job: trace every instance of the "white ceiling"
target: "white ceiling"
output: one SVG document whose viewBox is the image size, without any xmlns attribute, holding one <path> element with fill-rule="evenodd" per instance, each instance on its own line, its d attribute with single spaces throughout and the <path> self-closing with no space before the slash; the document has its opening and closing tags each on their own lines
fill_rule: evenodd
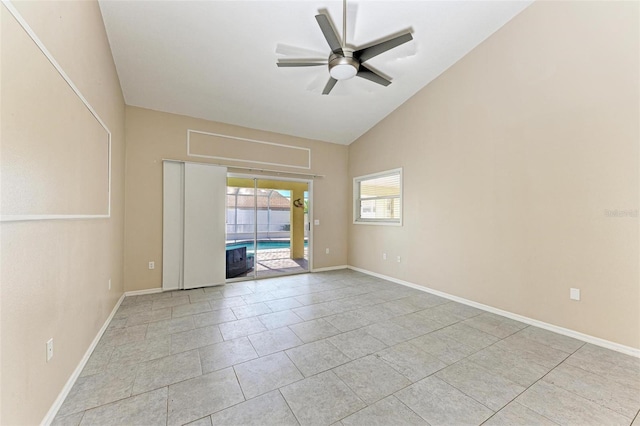
<svg viewBox="0 0 640 426">
<path fill-rule="evenodd" d="M 530 1 L 349 1 L 347 44 L 358 47 L 411 28 L 414 40 L 370 60 L 366 63 L 391 78 L 393 83 L 386 88 L 360 78 L 339 82 L 328 97 L 320 94 L 329 77 L 327 67 L 277 68 L 276 59 L 304 56 L 276 54 L 276 49 L 304 48 L 329 55 L 329 48 L 314 17 L 320 9 L 328 11 L 340 36 L 342 31 L 342 2 L 308 0 L 286 1 L 128 1 L 101 0 L 100 6 L 124 95 L 127 104 L 247 127 L 342 144 L 350 144 L 529 5 Z"/>
</svg>

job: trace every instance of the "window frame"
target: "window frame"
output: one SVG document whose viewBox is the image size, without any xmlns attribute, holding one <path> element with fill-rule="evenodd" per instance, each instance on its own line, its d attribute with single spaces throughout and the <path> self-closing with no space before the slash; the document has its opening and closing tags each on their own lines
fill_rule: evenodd
<svg viewBox="0 0 640 426">
<path fill-rule="evenodd" d="M 353 224 L 365 225 L 403 226 L 403 220 L 404 211 L 403 200 L 403 168 L 397 168 L 375 173 L 359 176 L 353 178 Z M 361 200 L 360 193 L 360 182 L 388 176 L 392 176 L 394 175 L 398 175 L 400 189 L 398 197 L 392 196 L 368 198 L 369 200 L 374 199 L 390 199 L 397 198 L 399 199 L 400 211 L 399 219 L 377 218 L 379 219 L 364 218 L 360 217 L 361 208 L 360 207 Z"/>
</svg>

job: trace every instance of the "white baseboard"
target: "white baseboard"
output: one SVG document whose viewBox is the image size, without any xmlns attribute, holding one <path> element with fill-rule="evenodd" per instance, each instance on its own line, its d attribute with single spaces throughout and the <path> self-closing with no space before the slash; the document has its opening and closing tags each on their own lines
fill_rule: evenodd
<svg viewBox="0 0 640 426">
<path fill-rule="evenodd" d="M 68 380 L 42 421 L 41 424 L 47 426 L 52 423 L 60 408 L 89 359 L 94 350 L 118 309 L 125 297 L 124 293 L 115 305 L 110 314 L 97 334 L 76 368 Z"/>
<path fill-rule="evenodd" d="M 151 288 L 153 289 L 148 289 L 132 291 L 128 291 L 124 293 L 125 298 L 126 297 L 140 295 L 152 294 L 164 292 L 162 288 Z"/>
<path fill-rule="evenodd" d="M 349 269 L 386 280 L 409 287 L 429 293 L 480 309 L 492 313 L 512 319 L 570 337 L 589 343 L 619 352 L 638 358 L 640 358 L 640 349 L 631 347 L 565 328 L 534 319 L 486 305 L 433 289 L 374 272 L 352 266 L 348 266 Z"/>
<path fill-rule="evenodd" d="M 347 265 L 337 265 L 339 266 L 335 266 L 320 268 L 316 268 L 311 270 L 312 273 L 321 272 L 322 272 L 345 269 L 349 268 L 349 266 Z"/>
</svg>

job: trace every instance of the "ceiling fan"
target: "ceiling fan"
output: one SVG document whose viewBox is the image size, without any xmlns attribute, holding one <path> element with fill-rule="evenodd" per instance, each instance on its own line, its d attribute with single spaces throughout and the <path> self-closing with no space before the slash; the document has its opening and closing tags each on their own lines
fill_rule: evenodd
<svg viewBox="0 0 640 426">
<path fill-rule="evenodd" d="M 322 13 L 315 16 L 322 32 L 331 50 L 330 54 L 327 60 L 308 59 L 304 60 L 278 59 L 277 67 L 302 67 L 328 65 L 330 77 L 323 90 L 322 95 L 328 95 L 339 80 L 346 80 L 357 76 L 387 87 L 392 82 L 365 65 L 366 61 L 378 55 L 405 43 L 413 39 L 412 34 L 408 31 L 385 41 L 359 49 L 352 49 L 346 45 L 346 24 L 347 20 L 346 13 L 346 0 L 343 0 L 343 36 L 341 40 L 334 30 L 327 15 Z"/>
</svg>

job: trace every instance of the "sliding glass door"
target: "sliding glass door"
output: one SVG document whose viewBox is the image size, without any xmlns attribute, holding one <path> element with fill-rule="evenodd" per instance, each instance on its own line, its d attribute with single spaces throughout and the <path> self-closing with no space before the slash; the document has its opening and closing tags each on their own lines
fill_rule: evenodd
<svg viewBox="0 0 640 426">
<path fill-rule="evenodd" d="M 226 234 L 227 279 L 241 278 L 248 279 L 305 272 L 309 271 L 309 222 L 309 182 L 277 180 L 241 177 L 228 177 L 227 182 Z"/>
</svg>

